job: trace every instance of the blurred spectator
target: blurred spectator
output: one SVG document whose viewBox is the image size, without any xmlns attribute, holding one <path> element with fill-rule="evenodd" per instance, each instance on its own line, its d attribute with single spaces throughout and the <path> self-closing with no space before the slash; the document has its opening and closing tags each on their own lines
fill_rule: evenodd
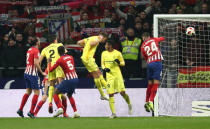
<svg viewBox="0 0 210 129">
<path fill-rule="evenodd" d="M 16 36 L 16 44 L 20 47 L 21 47 L 25 46 L 25 42 L 24 42 L 22 33 L 17 33 Z"/>
<path fill-rule="evenodd" d="M 82 12 L 82 20 L 81 18 L 82 21 L 80 23 L 80 27 L 83 28 L 92 28 L 93 27 L 90 22 L 89 20 L 88 13 L 84 12 L 83 14 Z"/>
<path fill-rule="evenodd" d="M 111 18 L 111 23 L 105 23 L 105 27 L 108 28 L 115 28 L 119 27 L 119 21 L 117 17 L 117 14 L 116 13 L 112 13 Z"/>
<path fill-rule="evenodd" d="M 121 42 L 122 47 L 122 51 L 123 57 L 125 61 L 125 67 L 124 74 L 125 78 L 138 77 L 138 76 L 140 73 L 140 71 L 141 67 L 139 61 L 140 63 L 139 58 L 139 53 L 141 42 L 142 42 L 141 39 L 140 39 L 135 36 L 135 32 L 134 29 L 130 28 L 127 31 L 127 35 L 125 40 Z"/>
<path fill-rule="evenodd" d="M 202 6 L 200 14 L 209 14 L 210 12 L 208 8 L 208 4 L 207 3 L 203 3 Z"/>
<path fill-rule="evenodd" d="M 7 34 L 5 34 L 3 38 L 2 45 L 3 50 L 4 49 L 7 48 L 9 39 L 9 35 Z"/>
<path fill-rule="evenodd" d="M 147 32 L 151 33 L 151 31 L 150 26 L 148 22 L 144 22 L 143 25 L 143 32 Z"/>
<path fill-rule="evenodd" d="M 12 27 L 8 34 L 9 36 L 9 38 L 11 38 L 15 39 L 16 37 L 16 28 L 14 27 Z"/>
<path fill-rule="evenodd" d="M 32 36 L 28 36 L 26 45 L 25 45 L 27 50 L 28 49 L 31 47 L 31 42 L 34 38 Z"/>
<path fill-rule="evenodd" d="M 142 26 L 141 22 L 136 22 L 135 27 L 135 31 L 136 37 L 141 38 L 142 36 Z"/>
</svg>

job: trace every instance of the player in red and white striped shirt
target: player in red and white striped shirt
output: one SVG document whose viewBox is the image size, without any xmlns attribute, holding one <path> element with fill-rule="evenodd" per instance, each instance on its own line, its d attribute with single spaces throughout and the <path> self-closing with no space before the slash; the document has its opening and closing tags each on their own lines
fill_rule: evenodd
<svg viewBox="0 0 210 129">
<path fill-rule="evenodd" d="M 37 99 L 38 101 L 39 91 L 38 79 L 39 80 L 38 74 L 38 70 L 45 76 L 46 74 L 42 71 L 40 66 L 39 63 L 39 57 L 40 53 L 38 47 L 39 49 L 40 44 L 40 40 L 37 38 L 31 41 L 33 42 L 30 44 L 34 45 L 32 47 L 28 49 L 27 54 L 26 65 L 27 63 L 26 69 L 24 74 L 24 78 L 26 83 L 26 92 L 23 97 L 21 103 L 19 110 L 17 112 L 18 115 L 22 117 L 24 117 L 23 112 L 23 108 L 29 97 L 33 88 L 34 94 L 32 101 L 30 112 L 28 114 L 29 117 L 34 118 L 34 108 L 36 107 Z"/>
<path fill-rule="evenodd" d="M 158 43 L 164 40 L 164 37 L 155 38 L 151 38 L 149 33 L 145 32 L 142 37 L 144 41 L 141 47 L 141 51 L 144 58 L 147 62 L 147 73 L 148 85 L 146 93 L 146 102 L 145 107 L 146 111 L 150 112 L 150 109 L 153 113 L 154 112 L 154 108 L 153 104 L 154 100 L 157 90 L 157 89 L 159 85 L 160 76 L 162 69 L 162 64 L 161 62 L 163 59 L 161 52 L 159 48 Z"/>
<path fill-rule="evenodd" d="M 70 101 L 71 101 L 72 94 L 73 94 L 75 89 L 78 84 L 78 77 L 75 71 L 74 61 L 73 57 L 65 54 L 65 48 L 63 46 L 59 46 L 61 47 L 58 47 L 58 52 L 60 56 L 60 57 L 52 67 L 51 64 L 51 59 L 48 60 L 49 64 L 49 71 L 51 72 L 57 68 L 59 65 L 63 70 L 65 75 L 65 79 L 55 88 L 54 99 L 55 102 L 58 108 L 58 110 L 54 117 L 56 117 L 62 114 L 63 112 L 63 108 L 64 108 L 61 102 L 61 101 L 58 96 L 61 92 L 63 94 L 67 93 L 67 95 Z"/>
</svg>

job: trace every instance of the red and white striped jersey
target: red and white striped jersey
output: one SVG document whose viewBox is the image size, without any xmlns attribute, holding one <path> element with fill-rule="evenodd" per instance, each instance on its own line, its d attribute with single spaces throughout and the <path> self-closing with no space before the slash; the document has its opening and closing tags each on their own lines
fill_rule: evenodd
<svg viewBox="0 0 210 129">
<path fill-rule="evenodd" d="M 145 60 L 146 60 L 148 64 L 153 62 L 162 61 L 163 59 L 163 57 L 159 48 L 158 43 L 164 40 L 164 37 L 159 37 L 161 38 L 151 38 L 143 42 L 142 47 L 141 45 L 141 49 L 142 55 L 143 55 Z"/>
<path fill-rule="evenodd" d="M 52 67 L 50 62 L 49 67 L 49 71 L 51 72 L 57 68 L 59 66 L 63 69 L 65 76 L 65 80 L 69 80 L 71 79 L 78 78 L 78 77 L 75 71 L 74 60 L 72 56 L 66 55 L 64 55 L 60 57 Z"/>
<path fill-rule="evenodd" d="M 25 73 L 26 74 L 34 76 L 38 76 L 38 69 L 35 65 L 34 63 L 34 59 L 39 59 L 40 53 L 38 48 L 32 47 L 28 49 L 26 56 L 26 65 L 27 63 Z"/>
</svg>

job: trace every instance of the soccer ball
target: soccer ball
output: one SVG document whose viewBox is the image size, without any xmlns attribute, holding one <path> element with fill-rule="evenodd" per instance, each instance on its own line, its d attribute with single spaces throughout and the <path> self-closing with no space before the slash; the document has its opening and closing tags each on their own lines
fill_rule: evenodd
<svg viewBox="0 0 210 129">
<path fill-rule="evenodd" d="M 186 30 L 186 35 L 191 36 L 195 35 L 195 31 L 194 27 L 188 27 Z"/>
</svg>

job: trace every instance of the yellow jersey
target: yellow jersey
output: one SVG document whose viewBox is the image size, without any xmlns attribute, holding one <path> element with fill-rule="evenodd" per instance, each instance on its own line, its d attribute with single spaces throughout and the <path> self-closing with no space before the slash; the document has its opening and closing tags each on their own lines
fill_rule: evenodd
<svg viewBox="0 0 210 129">
<path fill-rule="evenodd" d="M 47 60 L 50 58 L 52 58 L 52 62 L 51 62 L 53 66 L 54 63 L 55 65 L 55 63 L 60 57 L 59 53 L 58 52 L 58 47 L 63 46 L 63 44 L 61 43 L 53 43 L 43 49 L 41 53 L 41 55 L 47 58 Z"/>
<path fill-rule="evenodd" d="M 107 77 L 107 78 L 114 77 L 119 76 L 117 77 L 122 77 L 121 71 L 119 66 L 117 62 L 113 61 L 116 59 L 118 59 L 120 62 L 120 66 L 124 66 L 125 64 L 123 57 L 121 53 L 121 52 L 118 51 L 114 49 L 112 52 L 106 51 L 103 52 L 101 58 L 101 63 L 102 69 L 107 68 L 111 69 L 109 70 L 111 71 L 106 73 Z"/>
<path fill-rule="evenodd" d="M 91 46 L 90 43 L 93 42 L 97 42 L 99 38 L 99 36 L 91 36 L 91 37 L 84 39 L 85 45 L 83 51 L 83 53 L 81 57 L 83 60 L 90 60 L 88 59 L 93 58 L 94 55 L 97 47 L 99 43 L 99 41 L 95 46 Z"/>
</svg>

